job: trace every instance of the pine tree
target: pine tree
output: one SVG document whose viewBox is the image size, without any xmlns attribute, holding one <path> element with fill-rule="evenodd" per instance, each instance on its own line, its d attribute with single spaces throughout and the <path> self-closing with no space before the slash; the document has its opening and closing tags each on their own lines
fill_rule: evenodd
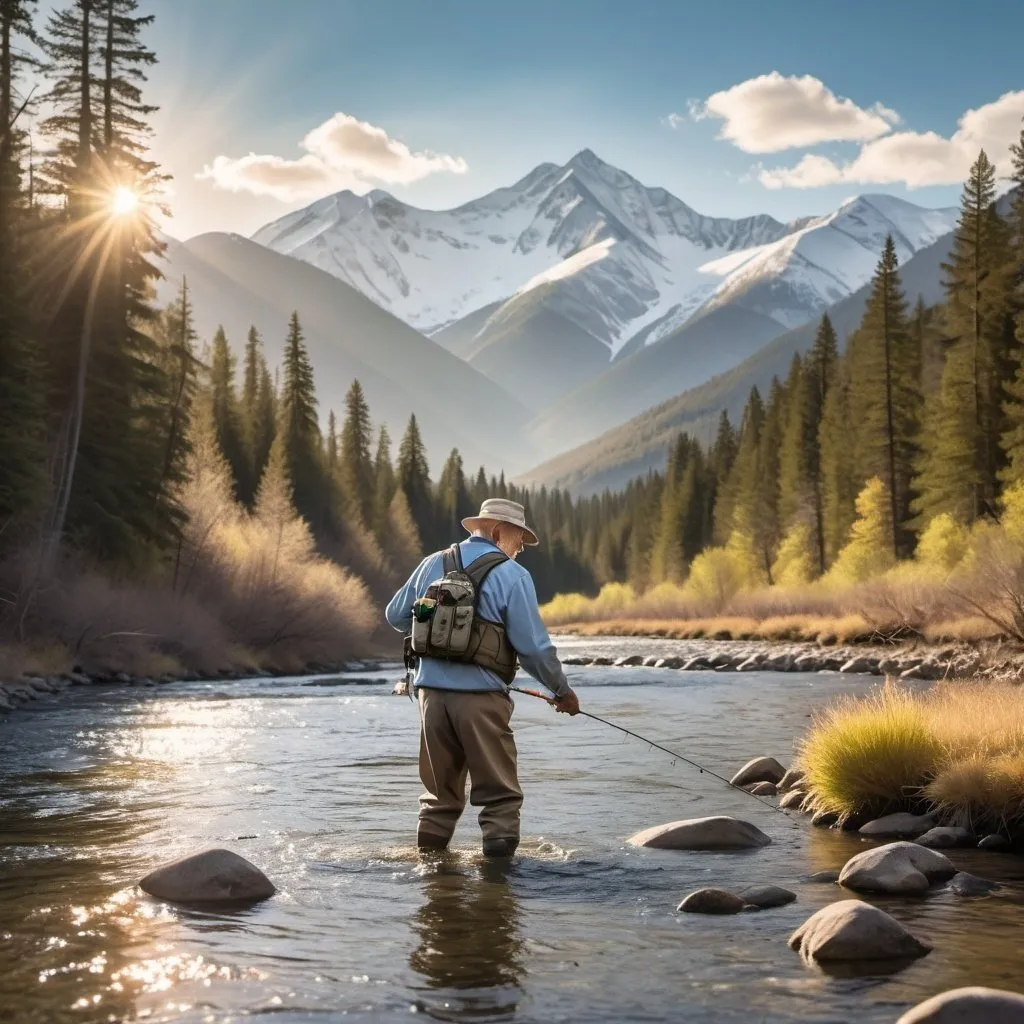
<svg viewBox="0 0 1024 1024">
<path fill-rule="evenodd" d="M 749 527 L 756 511 L 756 504 L 754 497 L 758 472 L 758 450 L 765 417 L 765 408 L 759 391 L 755 386 L 751 391 L 742 416 L 736 453 L 718 503 L 715 509 L 714 524 L 715 536 L 717 543 L 726 543 L 740 521 Z"/>
<path fill-rule="evenodd" d="M 827 566 L 832 562 L 846 541 L 850 528 L 856 517 L 855 503 L 858 492 L 858 484 L 851 440 L 851 415 L 849 369 L 844 360 L 825 399 L 819 432 L 821 497 L 821 526 L 820 543 L 824 553 L 823 564 Z"/>
<path fill-rule="evenodd" d="M 423 545 L 405 491 L 399 486 L 395 491 L 388 513 L 389 551 L 396 567 L 405 572 L 422 557 Z"/>
<path fill-rule="evenodd" d="M 162 474 L 164 488 L 172 487 L 181 482 L 185 461 L 189 452 L 193 406 L 196 398 L 201 365 L 195 355 L 197 341 L 187 280 L 183 277 L 177 301 L 164 311 L 159 321 L 157 336 L 160 347 L 160 356 L 169 385 L 167 403 L 164 456 Z"/>
<path fill-rule="evenodd" d="M 947 396 L 955 392 L 968 401 L 969 417 L 949 409 L 950 421 L 938 426 L 945 438 L 944 449 L 965 453 L 970 466 L 963 485 L 970 494 L 953 502 L 959 507 L 969 506 L 968 521 L 995 513 L 996 482 L 1001 466 L 1000 439 L 1005 430 L 1002 408 L 1001 381 L 1009 375 L 1009 289 L 1008 230 L 995 208 L 995 169 L 983 150 L 971 170 L 964 191 L 949 262 L 944 263 L 946 299 L 945 310 L 946 329 L 963 351 L 954 360 L 959 379 L 942 383 Z M 942 456 L 933 443 L 922 455 L 919 508 L 934 508 L 949 502 L 949 497 L 927 493 L 928 482 L 941 480 L 944 474 L 937 462 Z"/>
<path fill-rule="evenodd" d="M 380 543 L 384 544 L 388 531 L 388 517 L 396 486 L 394 469 L 391 462 L 390 445 L 390 437 L 385 425 L 380 426 L 374 464 L 374 498 L 372 528 Z"/>
<path fill-rule="evenodd" d="M 260 479 L 269 457 L 270 450 L 277 433 L 277 397 L 273 380 L 262 354 L 259 354 L 259 380 L 256 400 L 252 417 L 252 451 L 251 462 L 252 472 L 251 479 L 256 481 Z"/>
<path fill-rule="evenodd" d="M 808 464 L 807 436 L 808 394 L 809 383 L 799 354 L 794 354 L 785 387 L 788 398 L 779 454 L 779 490 L 778 505 L 779 519 L 784 529 L 788 530 L 798 518 L 805 517 L 811 502 L 811 475 Z"/>
<path fill-rule="evenodd" d="M 369 410 L 359 380 L 355 379 L 346 396 L 346 414 L 341 435 L 339 472 L 342 490 L 350 515 L 368 527 L 373 518 L 374 476 L 370 450 L 372 436 Z"/>
<path fill-rule="evenodd" d="M 258 482 L 263 464 L 258 465 L 257 448 L 257 426 L 261 376 L 263 365 L 262 342 L 259 334 L 255 327 L 251 325 L 247 337 L 243 360 L 242 386 L 239 407 L 244 446 L 248 467 L 247 476 L 254 485 Z"/>
<path fill-rule="evenodd" d="M 217 442 L 232 469 L 236 485 L 236 497 L 245 502 L 254 492 L 255 486 L 250 477 L 250 461 L 247 456 L 243 434 L 242 419 L 238 405 L 235 379 L 236 359 L 231 349 L 223 328 L 219 327 L 215 334 L 211 345 L 210 384 L 210 399 Z"/>
<path fill-rule="evenodd" d="M 24 101 L 19 98 L 20 71 L 25 67 L 23 42 L 32 38 L 31 6 L 34 0 L 4 0 L 0 5 L 0 531 L 0 545 L 13 544 L 21 530 L 11 529 L 12 523 L 27 527 L 34 526 L 40 516 L 45 480 L 45 385 L 31 308 L 31 300 L 23 272 L 28 253 L 28 209 L 21 185 L 20 155 L 23 135 L 17 124 Z"/>
<path fill-rule="evenodd" d="M 874 477 L 866 483 L 856 500 L 857 518 L 852 525 L 848 542 L 839 553 L 830 571 L 831 575 L 844 582 L 861 582 L 883 574 L 894 565 L 896 560 L 892 550 L 892 525 L 889 519 L 892 507 L 885 485 L 881 479 Z"/>
<path fill-rule="evenodd" d="M 297 312 L 293 312 L 285 345 L 283 382 L 280 399 L 280 433 L 283 455 L 294 493 L 294 503 L 300 515 L 308 521 L 315 534 L 327 530 L 330 495 L 321 461 L 320 434 L 313 372 Z"/>
<path fill-rule="evenodd" d="M 459 538 L 461 520 L 473 512 L 466 484 L 461 456 L 457 449 L 453 449 L 445 463 L 437 485 L 438 528 L 447 537 L 454 539 Z"/>
<path fill-rule="evenodd" d="M 333 479 L 337 474 L 339 468 L 338 453 L 338 444 L 336 418 L 332 408 L 328 415 L 328 429 L 325 444 L 325 456 L 328 473 Z"/>
<path fill-rule="evenodd" d="M 414 413 L 410 418 L 407 428 L 399 446 L 396 477 L 397 486 L 404 494 L 421 542 L 431 546 L 438 534 L 435 522 L 429 470 L 423 444 Z"/>
<path fill-rule="evenodd" d="M 1012 359 L 1016 366 L 1013 378 L 1004 383 L 1007 399 L 1003 404 L 1005 428 L 1001 438 L 1001 445 L 1006 458 L 1006 465 L 1001 475 L 1004 482 L 1011 485 L 1024 479 L 1024 128 L 1017 142 L 1011 147 L 1012 167 L 1011 177 L 1015 190 L 1011 206 L 1010 226 L 1011 248 L 1011 271 L 1014 288 L 1012 302 L 1015 318 L 1015 343 L 1012 349 Z"/>
<path fill-rule="evenodd" d="M 920 363 L 920 352 L 910 331 L 893 238 L 889 234 L 876 268 L 866 309 L 850 351 L 855 362 L 853 402 L 858 412 L 858 473 L 864 480 L 878 475 L 884 482 L 891 505 L 888 519 L 892 532 L 891 543 L 895 558 L 909 555 L 913 548 L 912 539 L 904 527 L 910 516 L 912 493 L 911 488 L 917 454 Z"/>
<path fill-rule="evenodd" d="M 157 273 L 148 258 L 160 248 L 147 216 L 114 216 L 109 205 L 111 181 L 93 155 L 98 137 L 93 68 L 97 52 L 98 0 L 80 0 L 51 16 L 45 48 L 54 85 L 47 98 L 54 112 L 41 127 L 56 145 L 44 172 L 50 192 L 65 201 L 48 215 L 47 277 L 40 279 L 40 301 L 49 311 L 51 393 L 59 430 L 54 462 L 53 503 L 43 567 L 52 567 L 60 541 L 67 536 L 88 553 L 115 563 L 148 557 L 146 548 L 169 543 L 177 529 L 178 510 L 162 486 L 165 451 L 161 429 L 169 388 L 152 335 L 155 313 L 148 300 L 149 282 Z M 144 148 L 144 126 L 138 130 L 137 152 Z"/>
</svg>

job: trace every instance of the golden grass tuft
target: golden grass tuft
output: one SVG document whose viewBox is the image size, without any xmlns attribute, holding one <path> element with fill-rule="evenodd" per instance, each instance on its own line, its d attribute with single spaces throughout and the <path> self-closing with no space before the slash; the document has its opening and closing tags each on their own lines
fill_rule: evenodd
<svg viewBox="0 0 1024 1024">
<path fill-rule="evenodd" d="M 920 693 L 888 683 L 864 698 L 843 698 L 820 715 L 801 745 L 799 758 L 819 805 L 842 815 L 882 812 L 927 804 L 946 818 L 962 824 L 998 826 L 1024 820 L 1024 689 L 1013 684 L 992 682 L 942 682 Z"/>
<path fill-rule="evenodd" d="M 903 689 L 889 684 L 864 698 L 844 698 L 824 712 L 816 721 L 800 748 L 799 759 L 820 807 L 844 816 L 856 813 L 880 813 L 920 793 L 933 777 L 941 756 L 941 745 L 929 728 L 928 716 L 914 695 Z"/>
</svg>

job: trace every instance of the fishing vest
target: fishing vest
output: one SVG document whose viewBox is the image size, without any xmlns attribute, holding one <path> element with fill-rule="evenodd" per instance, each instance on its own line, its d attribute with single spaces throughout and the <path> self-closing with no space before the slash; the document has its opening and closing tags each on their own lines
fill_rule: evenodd
<svg viewBox="0 0 1024 1024">
<path fill-rule="evenodd" d="M 493 672 L 507 684 L 511 684 L 517 671 L 517 655 L 508 639 L 504 625 L 481 618 L 477 613 L 480 591 L 484 580 L 491 570 L 509 559 L 503 552 L 489 552 L 475 559 L 468 568 L 464 568 L 459 545 L 455 544 L 443 553 L 443 577 L 430 585 L 425 594 L 417 598 L 413 605 L 413 621 L 409 645 L 413 653 L 419 656 L 478 665 Z"/>
</svg>

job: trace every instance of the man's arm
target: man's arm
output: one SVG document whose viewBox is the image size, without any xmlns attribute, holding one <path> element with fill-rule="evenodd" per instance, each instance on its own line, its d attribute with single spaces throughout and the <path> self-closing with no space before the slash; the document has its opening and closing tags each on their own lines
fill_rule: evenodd
<svg viewBox="0 0 1024 1024">
<path fill-rule="evenodd" d="M 429 572 L 437 556 L 428 556 L 419 565 L 406 582 L 393 597 L 385 610 L 385 616 L 388 622 L 395 630 L 405 633 L 410 631 L 412 623 L 412 607 L 417 597 L 424 593 L 428 585 L 436 577 Z"/>
<path fill-rule="evenodd" d="M 557 655 L 556 650 L 540 617 L 536 594 L 532 579 L 528 573 L 524 573 L 514 586 L 508 598 L 505 624 L 508 638 L 516 652 L 524 669 L 561 699 L 568 697 L 572 693 Z"/>
</svg>

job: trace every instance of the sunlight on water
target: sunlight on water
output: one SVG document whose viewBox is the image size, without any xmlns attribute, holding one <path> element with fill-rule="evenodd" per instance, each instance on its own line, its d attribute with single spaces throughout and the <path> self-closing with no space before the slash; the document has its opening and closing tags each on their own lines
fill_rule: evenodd
<svg viewBox="0 0 1024 1024">
<path fill-rule="evenodd" d="M 845 977 L 806 965 L 785 946 L 790 931 L 841 891 L 806 880 L 811 872 L 838 867 L 862 845 L 853 837 L 797 826 L 741 794 L 591 721 L 556 717 L 542 704 L 521 698 L 514 717 L 525 798 L 523 843 L 511 864 L 482 858 L 474 808 L 468 808 L 449 853 L 422 859 L 415 849 L 417 715 L 411 704 L 380 687 L 263 680 L 233 684 L 183 684 L 155 690 L 87 689 L 0 724 L 5 754 L 0 776 L 0 1019 L 33 1024 L 138 1020 L 168 1022 L 406 1020 L 412 1012 L 443 1020 L 893 1021 L 906 1006 L 953 984 L 984 983 L 1013 988 L 1024 984 L 1021 869 L 1012 858 L 971 854 L 961 858 L 966 869 L 1010 881 L 1000 893 L 981 900 L 959 900 L 943 891 L 915 901 L 882 901 L 885 908 L 936 946 L 934 954 L 904 969 L 883 964 Z M 725 773 L 757 753 L 788 759 L 809 710 L 837 693 L 864 688 L 865 681 L 836 676 L 688 675 L 650 670 L 576 670 L 584 705 Z M 227 846 L 263 867 L 280 891 L 263 905 L 240 910 L 172 906 L 142 894 L 133 883 L 157 863 L 211 846 Z M 676 854 L 631 849 L 622 842 L 631 832 L 663 821 L 714 813 L 736 813 L 769 832 L 773 845 L 750 854 Z M 770 881 L 796 890 L 799 902 L 774 911 L 715 919 L 674 913 L 681 895 L 704 884 L 736 889 Z"/>
</svg>

